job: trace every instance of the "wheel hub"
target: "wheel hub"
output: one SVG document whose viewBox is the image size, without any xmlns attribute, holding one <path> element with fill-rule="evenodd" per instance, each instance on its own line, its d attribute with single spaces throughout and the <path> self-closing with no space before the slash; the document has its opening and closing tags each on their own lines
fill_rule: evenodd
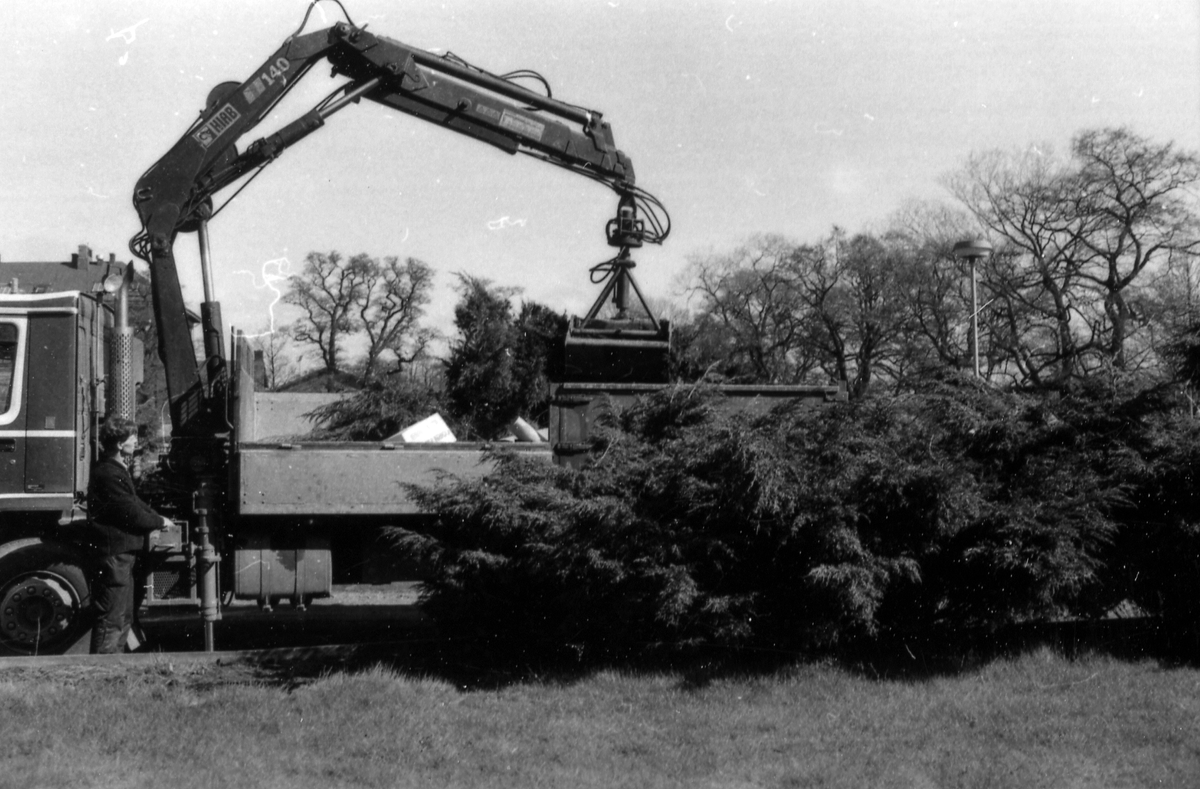
<svg viewBox="0 0 1200 789">
<path fill-rule="evenodd" d="M 29 575 L 8 586 L 0 600 L 0 638 L 20 647 L 32 648 L 54 641 L 70 629 L 72 621 L 79 611 L 78 603 L 68 590 L 69 586 L 61 579 L 52 574 L 43 572 Z"/>
</svg>

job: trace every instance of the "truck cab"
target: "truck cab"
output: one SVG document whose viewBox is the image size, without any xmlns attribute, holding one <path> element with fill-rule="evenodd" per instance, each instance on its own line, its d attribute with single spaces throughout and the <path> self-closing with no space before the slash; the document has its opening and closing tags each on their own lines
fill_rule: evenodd
<svg viewBox="0 0 1200 789">
<path fill-rule="evenodd" d="M 0 512 L 46 513 L 55 521 L 71 521 L 81 514 L 78 507 L 86 493 L 89 471 L 93 456 L 92 440 L 94 426 L 102 408 L 105 379 L 104 333 L 112 328 L 111 316 L 95 296 L 78 292 L 39 294 L 0 294 Z M 9 537 L 8 518 L 0 526 L 0 536 Z"/>
<path fill-rule="evenodd" d="M 0 654 L 60 651 L 83 636 L 89 595 L 85 555 L 74 536 L 87 519 L 84 505 L 94 450 L 95 427 L 103 409 L 107 358 L 105 337 L 112 331 L 112 315 L 99 294 L 71 291 L 48 293 L 0 293 Z"/>
</svg>

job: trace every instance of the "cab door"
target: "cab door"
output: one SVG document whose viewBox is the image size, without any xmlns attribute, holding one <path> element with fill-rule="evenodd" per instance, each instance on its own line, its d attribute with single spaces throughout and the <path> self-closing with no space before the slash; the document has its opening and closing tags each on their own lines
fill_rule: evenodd
<svg viewBox="0 0 1200 789">
<path fill-rule="evenodd" d="M 67 507 L 75 491 L 76 403 L 78 387 L 76 371 L 77 309 L 74 299 L 59 298 L 32 309 L 28 318 L 27 365 L 25 380 L 25 477 L 24 492 L 41 500 L 42 507 L 49 507 L 58 496 L 68 496 Z"/>
<path fill-rule="evenodd" d="M 25 494 L 26 423 L 25 394 L 25 374 L 27 362 L 28 318 L 0 314 L 0 507 L 4 500 Z"/>
</svg>

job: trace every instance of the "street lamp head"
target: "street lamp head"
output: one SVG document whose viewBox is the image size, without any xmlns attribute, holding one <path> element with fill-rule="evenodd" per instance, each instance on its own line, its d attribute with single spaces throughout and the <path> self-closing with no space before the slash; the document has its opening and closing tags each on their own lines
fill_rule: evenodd
<svg viewBox="0 0 1200 789">
<path fill-rule="evenodd" d="M 986 257 L 992 252 L 992 247 L 985 239 L 977 239 L 973 240 L 960 241 L 953 246 L 953 253 L 956 258 L 974 259 Z"/>
</svg>

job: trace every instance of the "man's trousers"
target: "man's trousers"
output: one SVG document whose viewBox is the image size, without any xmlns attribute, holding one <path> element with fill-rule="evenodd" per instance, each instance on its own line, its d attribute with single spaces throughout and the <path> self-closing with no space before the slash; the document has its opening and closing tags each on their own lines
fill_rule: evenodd
<svg viewBox="0 0 1200 789">
<path fill-rule="evenodd" d="M 103 558 L 100 562 L 92 592 L 95 619 L 92 632 L 90 650 L 92 654 L 107 654 L 122 652 L 132 626 L 134 606 L 133 568 L 136 556 L 131 552 Z"/>
</svg>

